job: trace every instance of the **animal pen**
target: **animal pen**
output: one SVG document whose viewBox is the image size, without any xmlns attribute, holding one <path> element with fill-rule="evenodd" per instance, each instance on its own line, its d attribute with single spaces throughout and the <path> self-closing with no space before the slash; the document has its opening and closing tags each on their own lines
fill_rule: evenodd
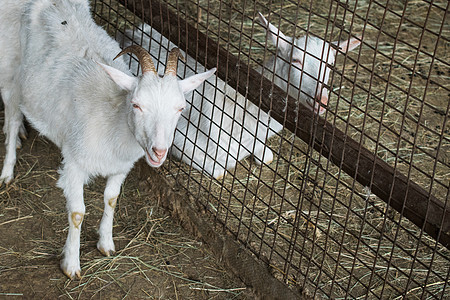
<svg viewBox="0 0 450 300">
<path fill-rule="evenodd" d="M 218 76 L 282 125 L 284 129 L 264 142 L 275 155 L 272 163 L 259 165 L 249 158 L 242 160 L 222 178 L 215 179 L 200 171 L 201 167 L 171 159 L 162 171 L 168 180 L 186 192 L 216 230 L 223 231 L 256 259 L 258 264 L 266 266 L 274 278 L 284 283 L 293 295 L 336 298 L 446 298 L 450 296 L 450 255 L 449 162 L 450 28 L 448 20 L 449 1 L 390 1 L 386 0 L 348 1 L 210 1 L 170 0 L 165 3 L 154 0 L 105 1 L 92 2 L 93 15 L 116 39 L 121 39 L 125 30 L 130 28 L 139 41 L 159 44 L 162 53 L 168 51 L 168 43 L 151 37 L 151 32 L 143 31 L 141 23 L 147 23 L 207 68 L 217 67 Z M 276 50 L 266 38 L 265 27 L 256 21 L 258 11 L 288 36 L 314 35 L 328 42 L 355 37 L 363 42 L 354 52 L 338 53 L 328 85 L 331 92 L 325 114 L 319 117 L 256 70 Z M 245 264 L 233 266 L 234 272 L 250 285 L 254 283 Z M 199 234 L 207 243 L 209 237 Z"/>
<path fill-rule="evenodd" d="M 331 298 L 409 299 L 424 298 L 450 298 L 450 208 L 449 199 L 450 157 L 449 114 L 450 100 L 450 24 L 448 20 L 449 2 L 421 0 L 407 1 L 372 0 L 348 1 L 328 0 L 324 1 L 170 0 L 164 2 L 155 0 L 91 0 L 94 18 L 121 43 L 126 30 L 147 49 L 156 43 L 163 54 L 170 50 L 168 42 L 143 29 L 142 24 L 147 23 L 196 60 L 200 66 L 217 67 L 216 75 L 258 107 L 259 113 L 270 112 L 271 117 L 283 125 L 283 130 L 262 141 L 274 155 L 273 162 L 259 164 L 249 157 L 240 161 L 221 178 L 213 178 L 197 162 L 185 163 L 172 157 L 158 173 L 185 198 L 170 197 L 164 202 L 181 222 L 209 246 L 233 273 L 263 296 Z M 348 53 L 339 52 L 338 45 L 334 46 L 337 54 L 327 86 L 330 92 L 325 112 L 320 116 L 275 84 L 275 79 L 258 70 L 276 49 L 267 38 L 266 27 L 257 21 L 258 12 L 288 36 L 316 36 L 328 42 L 355 39 L 362 41 L 359 47 Z M 167 62 L 158 55 L 153 57 L 159 68 Z M 232 137 L 235 143 L 242 143 L 240 135 Z M 201 96 L 204 90 L 200 88 L 193 92 Z M 259 134 L 243 130 L 259 139 Z M 229 146 L 223 150 L 233 156 Z M 323 60 L 327 52 L 316 58 Z"/>
</svg>

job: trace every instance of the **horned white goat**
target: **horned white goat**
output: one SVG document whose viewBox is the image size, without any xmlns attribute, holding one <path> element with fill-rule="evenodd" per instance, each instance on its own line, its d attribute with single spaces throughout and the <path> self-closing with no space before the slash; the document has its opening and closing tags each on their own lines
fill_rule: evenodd
<svg viewBox="0 0 450 300">
<path fill-rule="evenodd" d="M 80 277 L 79 251 L 81 226 L 85 213 L 83 187 L 92 176 L 106 176 L 107 180 L 104 196 L 104 213 L 100 224 L 97 248 L 106 256 L 111 255 L 115 250 L 112 234 L 113 215 L 121 185 L 136 160 L 144 156 L 149 166 L 158 167 L 163 163 L 173 140 L 174 130 L 186 102 L 183 94 L 193 90 L 214 73 L 215 69 L 178 81 L 176 75 L 179 50 L 175 48 L 170 52 L 167 67 L 163 78 L 158 75 L 148 52 L 138 46 L 129 47 L 121 52 L 118 43 L 108 36 L 91 18 L 88 0 L 4 0 L 0 6 L 0 42 L 2 75 L 0 85 L 5 107 L 5 125 L 7 150 L 0 181 L 8 183 L 12 180 L 16 155 L 15 150 L 22 121 L 22 113 L 38 131 L 56 144 L 62 150 L 63 160 L 58 186 L 62 188 L 67 201 L 69 228 L 68 236 L 64 247 L 61 268 L 69 278 Z M 131 76 L 122 58 L 112 60 L 127 52 L 135 53 L 144 72 L 140 77 Z"/>
<path fill-rule="evenodd" d="M 219 78 L 210 78 L 202 91 L 187 96 L 188 104 L 177 126 L 172 154 L 199 170 L 204 170 L 215 178 L 221 178 L 227 169 L 235 167 L 237 161 L 253 153 L 256 163 L 270 163 L 273 159 L 273 152 L 264 145 L 266 140 L 282 129 L 282 125 L 263 112 Z M 326 62 L 333 64 L 337 52 L 323 40 L 313 36 L 296 39 L 286 36 L 259 14 L 260 21 L 268 31 L 268 36 L 277 47 L 277 54 L 268 60 L 264 70 L 258 69 L 268 78 L 312 109 L 320 114 L 324 113 L 328 100 L 328 90 L 321 86 L 328 81 L 330 70 Z M 141 33 L 133 33 L 133 30 L 126 30 L 124 36 L 117 37 L 124 47 L 134 43 L 150 47 L 150 52 L 154 57 L 159 58 L 158 65 L 163 65 L 167 58 L 160 50 L 159 45 L 170 47 L 176 46 L 148 24 L 142 24 Z M 203 66 L 189 55 L 186 62 L 179 65 L 179 72 L 192 73 L 194 69 L 204 70 Z M 348 41 L 336 42 L 344 52 L 354 49 L 360 42 L 355 38 Z M 138 65 L 133 60 L 131 66 L 134 73 L 138 71 Z"/>
</svg>

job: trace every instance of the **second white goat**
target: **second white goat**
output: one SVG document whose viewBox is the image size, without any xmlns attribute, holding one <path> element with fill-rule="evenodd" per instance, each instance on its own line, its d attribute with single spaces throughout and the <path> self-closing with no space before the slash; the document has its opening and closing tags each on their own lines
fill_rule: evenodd
<svg viewBox="0 0 450 300">
<path fill-rule="evenodd" d="M 267 36 L 270 40 L 277 48 L 276 55 L 271 56 L 264 66 L 264 71 L 260 69 L 267 78 L 271 80 L 277 85 L 288 92 L 288 94 L 312 109 L 317 113 L 322 114 L 326 111 L 329 95 L 329 91 L 325 86 L 328 82 L 331 69 L 328 67 L 334 65 L 337 52 L 329 43 L 317 37 L 311 35 L 307 35 L 297 38 L 287 36 L 272 24 L 268 22 L 262 14 L 258 13 L 259 20 L 267 31 Z M 332 43 L 343 53 L 353 50 L 360 45 L 361 41 L 355 38 Z"/>
</svg>

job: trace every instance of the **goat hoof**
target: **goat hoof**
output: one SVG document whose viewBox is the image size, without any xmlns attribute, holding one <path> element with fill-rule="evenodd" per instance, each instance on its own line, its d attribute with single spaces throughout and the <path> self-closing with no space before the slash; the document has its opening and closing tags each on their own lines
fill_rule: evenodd
<svg viewBox="0 0 450 300">
<path fill-rule="evenodd" d="M 266 159 L 264 160 L 264 164 L 268 164 L 267 165 L 273 162 L 273 156 L 271 159 L 267 159 L 266 161 Z"/>
<path fill-rule="evenodd" d="M 81 271 L 79 270 L 75 271 L 75 273 L 72 273 L 67 270 L 63 270 L 63 273 L 71 280 L 79 279 L 80 281 L 81 277 Z"/>
<path fill-rule="evenodd" d="M 22 143 L 20 138 L 17 138 L 16 143 L 16 149 L 18 150 L 22 148 Z"/>
<path fill-rule="evenodd" d="M 12 182 L 13 178 L 12 176 L 7 176 L 5 177 L 0 177 L 0 187 L 6 186 L 4 187 L 6 187 Z"/>
<path fill-rule="evenodd" d="M 115 250 L 114 243 L 112 240 L 108 241 L 102 240 L 97 243 L 97 248 L 103 255 L 107 257 L 112 256 L 115 254 Z"/>
<path fill-rule="evenodd" d="M 103 255 L 107 257 L 112 256 L 116 253 L 115 252 L 114 250 L 106 250 L 102 248 L 98 248 L 98 249 Z"/>
<path fill-rule="evenodd" d="M 81 279 L 81 271 L 80 267 L 76 266 L 69 266 L 63 260 L 61 263 L 61 269 L 66 276 L 70 279 L 73 280 L 77 279 Z"/>
<path fill-rule="evenodd" d="M 226 174 L 227 173 L 226 170 L 223 170 L 219 171 L 214 171 L 214 178 L 218 180 L 222 180 Z"/>
<path fill-rule="evenodd" d="M 28 134 L 24 126 L 22 125 L 19 130 L 19 135 L 22 140 L 26 140 L 28 138 Z"/>
<path fill-rule="evenodd" d="M 22 140 L 27 140 L 28 138 L 27 134 L 25 133 L 20 133 L 19 136 L 21 139 Z"/>
</svg>

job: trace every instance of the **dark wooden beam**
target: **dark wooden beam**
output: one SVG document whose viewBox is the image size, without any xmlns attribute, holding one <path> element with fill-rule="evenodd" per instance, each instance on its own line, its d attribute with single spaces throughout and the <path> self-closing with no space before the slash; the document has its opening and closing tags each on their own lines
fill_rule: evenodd
<svg viewBox="0 0 450 300">
<path fill-rule="evenodd" d="M 449 249 L 450 243 L 450 207 L 444 207 L 443 202 L 431 195 L 421 187 L 407 178 L 336 127 L 313 114 L 310 109 L 302 105 L 268 80 L 227 51 L 219 46 L 218 42 L 211 39 L 190 24 L 180 15 L 169 10 L 166 4 L 156 0 L 118 0 L 131 11 L 184 50 L 193 57 L 206 58 L 206 68 L 218 67 L 217 75 L 266 112 L 270 110 L 273 117 L 328 159 L 338 166 L 364 186 L 369 186 L 372 192 L 435 239 Z"/>
</svg>

